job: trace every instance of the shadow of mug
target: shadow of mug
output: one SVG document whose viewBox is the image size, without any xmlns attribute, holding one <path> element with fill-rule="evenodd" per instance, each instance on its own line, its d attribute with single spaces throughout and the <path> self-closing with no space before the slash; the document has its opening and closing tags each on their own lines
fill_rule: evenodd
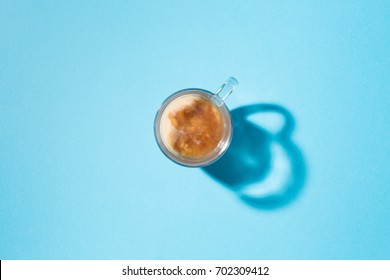
<svg viewBox="0 0 390 280">
<path fill-rule="evenodd" d="M 233 138 L 228 150 L 219 160 L 212 164 L 202 168 L 210 176 L 236 193 L 242 201 L 257 209 L 275 209 L 286 205 L 295 199 L 300 192 L 304 184 L 306 171 L 302 154 L 291 138 L 291 134 L 294 129 L 295 123 L 292 114 L 284 107 L 274 104 L 253 104 L 233 109 L 231 113 L 233 128 Z M 271 113 L 283 116 L 284 124 L 278 132 L 272 132 L 248 120 L 249 116 L 261 113 Z"/>
</svg>

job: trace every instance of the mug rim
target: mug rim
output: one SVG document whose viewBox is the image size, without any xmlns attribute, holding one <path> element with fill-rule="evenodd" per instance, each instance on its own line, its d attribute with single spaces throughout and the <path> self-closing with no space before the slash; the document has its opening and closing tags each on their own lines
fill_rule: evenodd
<svg viewBox="0 0 390 280">
<path fill-rule="evenodd" d="M 227 150 L 229 147 L 232 139 L 233 131 L 233 127 L 230 112 L 224 101 L 221 107 L 216 105 L 211 99 L 215 94 L 207 90 L 199 88 L 186 88 L 173 93 L 164 100 L 161 105 L 155 116 L 154 121 L 154 136 L 159 148 L 164 155 L 173 162 L 182 166 L 195 168 L 198 167 L 203 167 L 211 164 L 218 160 Z M 212 102 L 218 108 L 222 108 L 218 110 L 224 115 L 225 121 L 225 125 L 228 124 L 228 130 L 227 134 L 226 139 L 221 140 L 222 144 L 220 143 L 217 145 L 221 145 L 219 151 L 210 157 L 199 161 L 191 162 L 190 161 L 185 162 L 179 157 L 173 154 L 164 143 L 161 136 L 160 123 L 161 125 L 161 118 L 165 110 L 170 103 L 174 100 L 179 97 L 187 94 L 191 94 L 191 91 L 204 93 L 209 97 L 208 101 Z"/>
</svg>

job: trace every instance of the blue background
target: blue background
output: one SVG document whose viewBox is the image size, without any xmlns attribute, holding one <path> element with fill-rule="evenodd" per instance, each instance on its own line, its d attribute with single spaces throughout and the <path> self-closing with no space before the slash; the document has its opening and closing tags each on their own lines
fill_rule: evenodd
<svg viewBox="0 0 390 280">
<path fill-rule="evenodd" d="M 83 1 L 0 1 L 0 259 L 390 259 L 390 253 L 390 78 L 390 8 L 389 1 Z M 214 91 L 231 74 L 241 82 L 238 89 L 227 101 L 229 108 L 261 102 L 278 104 L 290 110 L 296 121 L 294 140 L 305 157 L 307 176 L 302 193 L 290 205 L 272 210 L 259 210 L 247 205 L 201 170 L 180 167 L 165 158 L 156 145 L 153 133 L 154 116 L 162 101 L 173 92 L 188 87 L 199 87 Z"/>
</svg>

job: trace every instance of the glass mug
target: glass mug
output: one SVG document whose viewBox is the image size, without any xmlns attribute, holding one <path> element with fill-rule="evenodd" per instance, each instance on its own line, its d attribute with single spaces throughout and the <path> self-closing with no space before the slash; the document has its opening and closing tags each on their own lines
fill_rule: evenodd
<svg viewBox="0 0 390 280">
<path fill-rule="evenodd" d="M 154 132 L 157 143 L 162 152 L 172 161 L 180 165 L 190 167 L 200 167 L 208 165 L 214 162 L 221 157 L 228 148 L 232 138 L 232 130 L 231 117 L 228 109 L 225 104 L 225 100 L 235 89 L 239 82 L 231 76 L 220 88 L 215 94 L 211 92 L 203 89 L 194 88 L 184 89 L 174 93 L 165 100 L 156 115 L 154 125 Z"/>
</svg>

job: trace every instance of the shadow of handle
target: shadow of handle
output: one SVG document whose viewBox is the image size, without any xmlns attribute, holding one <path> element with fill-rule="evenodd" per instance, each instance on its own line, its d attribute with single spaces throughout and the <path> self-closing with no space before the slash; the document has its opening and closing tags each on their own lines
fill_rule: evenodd
<svg viewBox="0 0 390 280">
<path fill-rule="evenodd" d="M 278 144 L 284 150 L 285 156 L 284 163 L 288 162 L 289 172 L 283 171 L 288 174 L 286 181 L 276 189 L 270 188 L 274 190 L 264 195 L 255 195 L 245 192 L 245 189 L 238 190 L 237 194 L 245 203 L 259 209 L 270 210 L 282 207 L 288 204 L 292 201 L 296 199 L 302 190 L 306 176 L 306 169 L 303 155 L 299 148 L 289 139 L 282 139 Z M 282 172 L 275 172 L 280 176 L 287 176 Z M 268 173 L 269 178 L 273 176 Z"/>
<path fill-rule="evenodd" d="M 275 209 L 288 204 L 296 198 L 304 185 L 306 170 L 302 153 L 292 140 L 291 135 L 294 129 L 295 123 L 293 116 L 287 109 L 275 104 L 253 104 L 240 107 L 231 111 L 234 132 L 232 141 L 228 150 L 219 160 L 212 164 L 202 168 L 211 177 L 234 192 L 245 203 L 257 209 Z M 249 116 L 261 113 L 274 113 L 283 117 L 283 124 L 279 131 L 272 133 L 261 126 L 256 125 L 248 120 Z"/>
<path fill-rule="evenodd" d="M 275 135 L 284 138 L 288 138 L 291 134 L 294 129 L 295 125 L 294 119 L 292 115 L 288 110 L 281 106 L 274 104 L 269 104 L 263 103 L 265 104 L 254 104 L 240 107 L 232 111 L 232 116 L 234 124 L 237 125 L 244 119 L 245 119 L 251 115 L 256 114 L 273 112 L 278 113 L 284 117 L 284 123 L 280 131 Z"/>
</svg>

